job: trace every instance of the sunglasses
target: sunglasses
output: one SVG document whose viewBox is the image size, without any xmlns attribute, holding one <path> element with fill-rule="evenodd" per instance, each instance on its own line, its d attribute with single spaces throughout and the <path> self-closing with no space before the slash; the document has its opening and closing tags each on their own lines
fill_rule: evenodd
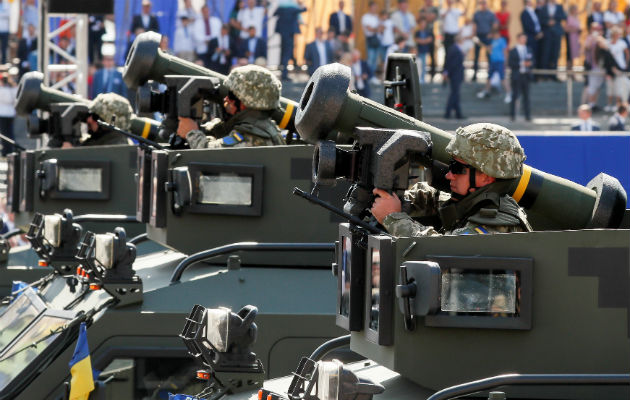
<svg viewBox="0 0 630 400">
<path fill-rule="evenodd" d="M 461 175 L 465 174 L 465 169 L 469 168 L 469 165 L 461 163 L 461 162 L 455 160 L 451 160 L 449 164 L 449 171 L 452 173 L 457 175 Z"/>
</svg>

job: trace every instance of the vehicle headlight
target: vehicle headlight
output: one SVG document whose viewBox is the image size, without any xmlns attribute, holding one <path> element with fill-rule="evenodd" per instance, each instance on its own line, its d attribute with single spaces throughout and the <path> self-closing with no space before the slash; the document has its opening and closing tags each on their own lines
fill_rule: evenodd
<svg viewBox="0 0 630 400">
<path fill-rule="evenodd" d="M 115 236 L 111 233 L 107 233 L 105 234 L 97 234 L 95 237 L 95 257 L 97 261 L 107 269 L 111 269 L 114 265 L 114 242 Z"/>
<path fill-rule="evenodd" d="M 217 309 L 207 309 L 206 313 L 207 317 L 206 332 L 206 337 L 209 343 L 220 353 L 224 353 L 228 351 L 228 343 L 230 310 L 226 308 L 219 308 Z"/>
<path fill-rule="evenodd" d="M 51 245 L 55 247 L 59 247 L 61 243 L 61 233 L 62 217 L 58 213 L 53 215 L 46 215 L 44 218 L 44 237 L 47 242 Z"/>
</svg>

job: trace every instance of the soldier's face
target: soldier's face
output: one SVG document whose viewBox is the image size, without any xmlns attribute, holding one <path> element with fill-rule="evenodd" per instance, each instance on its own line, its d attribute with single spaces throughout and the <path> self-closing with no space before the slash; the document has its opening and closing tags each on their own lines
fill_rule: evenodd
<svg viewBox="0 0 630 400">
<path fill-rule="evenodd" d="M 224 108 L 225 110 L 228 114 L 233 115 L 238 111 L 234 101 L 227 96 L 225 96 L 223 102 Z"/>
<path fill-rule="evenodd" d="M 445 177 L 449 180 L 451 192 L 464 196 L 468 194 L 470 187 L 470 179 L 469 181 L 470 169 L 468 168 L 464 168 L 461 174 L 455 174 L 449 170 Z M 458 158 L 453 158 L 457 161 L 463 164 L 467 164 Z"/>
<path fill-rule="evenodd" d="M 93 119 L 91 115 L 87 117 L 86 124 L 87 122 L 88 130 L 91 132 L 97 132 L 98 130 L 98 123 Z"/>
</svg>

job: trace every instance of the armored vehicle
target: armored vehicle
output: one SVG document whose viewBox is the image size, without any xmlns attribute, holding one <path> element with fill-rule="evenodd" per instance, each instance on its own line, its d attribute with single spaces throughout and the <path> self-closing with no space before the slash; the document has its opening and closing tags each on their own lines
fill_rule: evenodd
<svg viewBox="0 0 630 400">
<path fill-rule="evenodd" d="M 630 370 L 629 254 L 630 222 L 625 193 L 613 177 L 599 176 L 586 188 L 526 166 L 523 176 L 505 183 L 516 185 L 512 195 L 530 210 L 536 231 L 506 234 L 420 237 L 394 237 L 359 218 L 366 205 L 360 196 L 348 197 L 344 206 L 352 223 L 341 223 L 336 238 L 336 258 L 332 268 L 337 278 L 336 324 L 350 334 L 323 345 L 321 350 L 301 360 L 292 376 L 265 382 L 258 394 L 252 391 L 233 394 L 230 399 L 372 399 L 446 399 L 467 396 L 482 399 L 526 398 L 531 399 L 626 399 L 630 394 Z M 370 191 L 375 187 L 394 191 L 405 190 L 410 166 L 418 163 L 439 168 L 435 161 L 448 161 L 444 148 L 449 134 L 340 89 L 347 86 L 347 71 L 339 66 L 330 66 L 313 76 L 304 93 L 297 113 L 296 126 L 304 140 L 318 142 L 313 158 L 313 177 L 318 184 L 329 184 L 342 177 L 353 182 L 353 191 Z M 350 128 L 356 141 L 351 151 L 321 141 L 329 130 Z M 320 360 L 329 349 L 346 346 L 367 359 L 356 363 Z M 382 127 L 352 129 L 352 123 Z M 340 107 L 331 109 L 318 106 L 334 101 Z M 553 192 L 562 198 L 553 202 Z M 571 205 L 570 213 L 560 210 Z"/>
</svg>

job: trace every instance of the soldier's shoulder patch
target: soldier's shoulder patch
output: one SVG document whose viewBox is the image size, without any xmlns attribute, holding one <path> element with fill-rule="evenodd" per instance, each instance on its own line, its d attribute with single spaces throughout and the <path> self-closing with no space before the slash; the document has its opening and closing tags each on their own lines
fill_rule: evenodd
<svg viewBox="0 0 630 400">
<path fill-rule="evenodd" d="M 243 141 L 244 140 L 244 136 L 238 132 L 232 132 L 232 133 L 224 137 L 223 136 L 222 143 L 224 146 L 233 146 Z"/>
</svg>

